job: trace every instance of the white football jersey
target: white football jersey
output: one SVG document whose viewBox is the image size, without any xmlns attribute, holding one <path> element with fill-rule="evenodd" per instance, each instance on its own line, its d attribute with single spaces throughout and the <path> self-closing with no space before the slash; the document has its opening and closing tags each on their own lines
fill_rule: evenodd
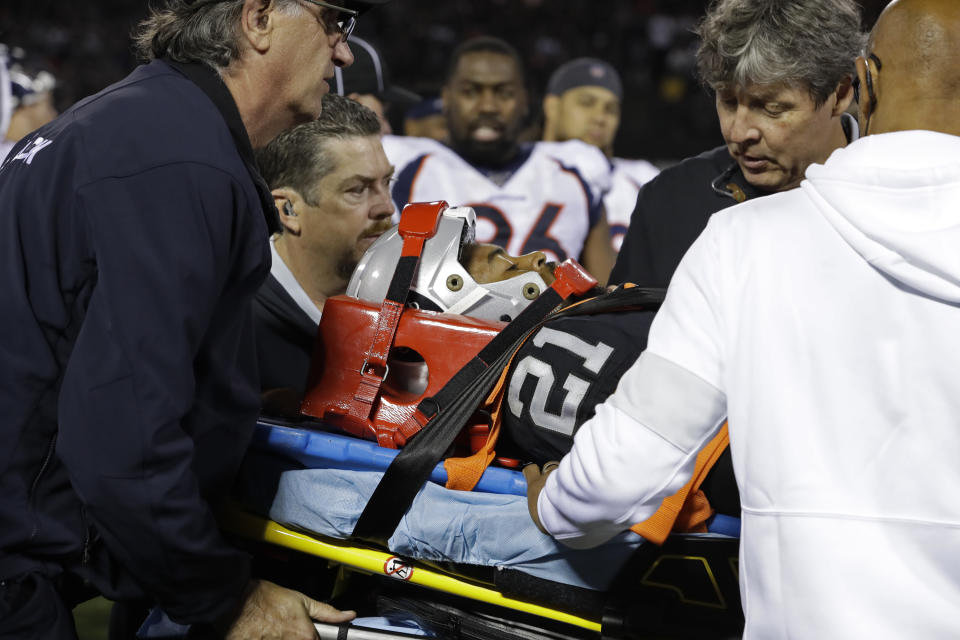
<svg viewBox="0 0 960 640">
<path fill-rule="evenodd" d="M 619 252 L 623 239 L 627 232 L 632 214 L 635 208 L 639 189 L 648 181 L 655 177 L 660 171 L 656 166 L 645 160 L 631 160 L 619 158 L 614 158 L 610 189 L 604 197 L 604 202 L 611 231 L 611 240 L 614 250 Z"/>
<path fill-rule="evenodd" d="M 398 212 L 406 203 L 444 200 L 453 206 L 471 206 L 477 214 L 476 241 L 498 244 L 515 256 L 542 250 L 550 260 L 560 261 L 569 257 L 580 259 L 587 235 L 602 214 L 602 195 L 609 188 L 610 172 L 606 158 L 598 149 L 579 141 L 556 143 L 539 142 L 525 145 L 517 159 L 494 175 L 472 165 L 447 146 L 432 140 L 385 135 L 383 145 L 387 156 L 396 168 L 397 181 L 392 191 Z"/>
</svg>

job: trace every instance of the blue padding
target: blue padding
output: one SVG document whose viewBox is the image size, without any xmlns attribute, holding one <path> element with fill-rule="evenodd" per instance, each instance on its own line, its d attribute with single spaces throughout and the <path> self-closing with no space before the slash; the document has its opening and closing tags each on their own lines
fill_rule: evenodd
<svg viewBox="0 0 960 640">
<path fill-rule="evenodd" d="M 327 468 L 362 471 L 385 471 L 400 451 L 379 446 L 374 443 L 356 438 L 325 432 L 294 428 L 258 422 L 254 435 L 253 446 L 292 458 L 309 468 Z M 490 467 L 484 473 L 474 490 L 482 492 L 526 496 L 526 483 L 522 473 L 506 469 Z M 447 474 L 443 464 L 439 462 L 431 473 L 430 480 L 437 484 L 446 485 Z"/>
<path fill-rule="evenodd" d="M 710 533 L 718 534 L 738 538 L 740 537 L 741 522 L 740 518 L 725 515 L 717 513 L 707 521 L 707 528 Z"/>
<path fill-rule="evenodd" d="M 400 556 L 441 563 L 512 568 L 540 578 L 595 590 L 605 590 L 622 565 L 645 541 L 633 532 L 624 532 L 603 546 L 585 550 L 569 549 L 537 529 L 529 515 L 526 496 L 448 490 L 433 483 L 425 483 L 388 542 L 389 550 Z M 244 465 L 236 488 L 246 507 L 288 527 L 343 540 L 350 536 L 363 509 L 382 477 L 382 472 L 329 469 L 285 469 L 290 463 L 275 456 L 251 453 Z"/>
<path fill-rule="evenodd" d="M 328 432 L 284 426 L 261 421 L 257 423 L 252 445 L 257 448 L 293 459 L 310 468 L 333 469 L 363 471 L 385 471 L 399 451 L 378 446 L 372 442 Z M 479 492 L 522 496 L 526 496 L 526 483 L 522 473 L 506 469 L 490 467 L 484 473 L 474 490 Z M 708 532 L 733 537 L 740 537 L 740 519 L 716 513 L 707 523 Z M 441 462 L 434 469 L 429 480 L 442 486 L 446 484 L 447 474 Z"/>
</svg>

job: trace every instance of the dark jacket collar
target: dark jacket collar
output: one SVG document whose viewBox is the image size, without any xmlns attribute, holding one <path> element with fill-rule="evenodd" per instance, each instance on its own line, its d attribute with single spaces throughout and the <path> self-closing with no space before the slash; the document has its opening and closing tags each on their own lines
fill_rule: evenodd
<svg viewBox="0 0 960 640">
<path fill-rule="evenodd" d="M 283 325 L 285 331 L 292 331 L 292 327 L 311 341 L 317 333 L 317 324 L 297 303 L 276 277 L 271 273 L 258 291 L 256 297 L 257 302 L 263 307 L 264 312 L 270 316 L 276 325 Z"/>
<path fill-rule="evenodd" d="M 235 101 L 220 76 L 211 68 L 203 64 L 194 62 L 184 63 L 164 58 L 165 62 L 189 79 L 209 97 L 224 119 L 236 146 L 238 153 L 243 161 L 257 190 L 269 232 L 273 234 L 281 231 L 279 216 L 270 190 L 260 173 L 255 159 L 251 143 Z"/>
<path fill-rule="evenodd" d="M 739 203 L 763 194 L 751 184 L 747 181 L 738 164 L 736 161 L 732 161 L 721 173 L 711 181 L 711 187 L 716 194 L 730 198 Z"/>
</svg>

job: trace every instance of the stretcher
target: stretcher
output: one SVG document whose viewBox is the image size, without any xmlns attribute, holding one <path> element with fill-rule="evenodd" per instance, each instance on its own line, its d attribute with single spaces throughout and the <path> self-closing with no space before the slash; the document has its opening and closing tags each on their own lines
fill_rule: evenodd
<svg viewBox="0 0 960 640">
<path fill-rule="evenodd" d="M 742 626 L 737 576 L 738 520 L 716 516 L 707 534 L 672 535 L 662 547 L 642 542 L 622 562 L 608 588 L 601 590 L 544 578 L 510 566 L 480 566 L 400 555 L 392 549 L 309 531 L 298 524 L 276 522 L 254 501 L 242 499 L 222 513 L 221 526 L 252 552 L 265 576 L 346 608 L 355 608 L 364 616 L 402 613 L 413 626 L 372 629 L 356 626 L 321 629 L 321 637 L 384 638 L 410 636 L 412 632 L 451 638 L 737 638 Z M 369 473 L 388 464 L 395 450 L 381 450 L 371 442 L 355 448 L 317 422 L 260 421 L 254 436 L 253 450 L 290 462 L 290 468 L 360 469 Z M 522 492 L 501 476 L 485 486 L 506 494 Z M 504 469 L 490 469 L 494 475 L 523 475 Z"/>
<path fill-rule="evenodd" d="M 738 636 L 742 628 L 737 573 L 739 520 L 715 515 L 704 533 L 667 536 L 673 525 L 661 526 L 662 548 L 628 531 L 596 549 L 571 551 L 536 529 L 527 513 L 525 483 L 520 472 L 491 465 L 510 358 L 548 316 L 621 308 L 625 297 L 647 309 L 656 301 L 643 292 L 620 290 L 557 310 L 572 294 L 585 295 L 597 282 L 573 260 L 556 266 L 552 286 L 531 293 L 530 302 L 509 324 L 414 309 L 405 304 L 425 245 L 443 223 L 461 230 L 463 220 L 444 217 L 446 202 L 408 205 L 397 228 L 403 244 L 385 299 L 377 304 L 339 295 L 326 301 L 300 418 L 289 423 L 261 420 L 237 486 L 239 501 L 222 515 L 223 528 L 252 551 L 262 577 L 358 612 L 366 618 L 403 618 L 413 626 L 375 630 L 355 625 L 322 631 L 338 637 L 410 637 L 411 631 L 443 638 L 725 638 Z M 391 384 L 391 355 L 407 349 L 420 355 L 430 374 L 425 388 L 415 391 Z"/>
</svg>

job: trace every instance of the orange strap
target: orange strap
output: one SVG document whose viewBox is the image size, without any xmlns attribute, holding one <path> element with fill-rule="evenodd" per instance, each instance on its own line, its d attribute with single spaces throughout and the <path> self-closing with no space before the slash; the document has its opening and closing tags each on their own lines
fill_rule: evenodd
<svg viewBox="0 0 960 640">
<path fill-rule="evenodd" d="M 484 405 L 488 410 L 491 417 L 490 426 L 485 443 L 479 450 L 469 456 L 448 458 L 444 460 L 444 466 L 447 472 L 448 478 L 445 486 L 449 489 L 469 491 L 475 487 L 486 469 L 491 463 L 495 456 L 494 448 L 498 438 L 502 417 L 503 395 L 507 387 L 506 382 L 512 362 L 519 351 L 519 347 L 504 368 L 497 382 L 486 399 Z"/>
<path fill-rule="evenodd" d="M 720 456 L 729 445 L 729 436 L 726 422 L 717 434 L 697 455 L 693 476 L 678 492 L 665 499 L 658 510 L 648 519 L 631 527 L 631 530 L 652 542 L 661 545 L 672 531 L 698 532 L 706 532 L 705 521 L 714 514 L 705 495 L 699 488 L 709 472 Z"/>
</svg>

